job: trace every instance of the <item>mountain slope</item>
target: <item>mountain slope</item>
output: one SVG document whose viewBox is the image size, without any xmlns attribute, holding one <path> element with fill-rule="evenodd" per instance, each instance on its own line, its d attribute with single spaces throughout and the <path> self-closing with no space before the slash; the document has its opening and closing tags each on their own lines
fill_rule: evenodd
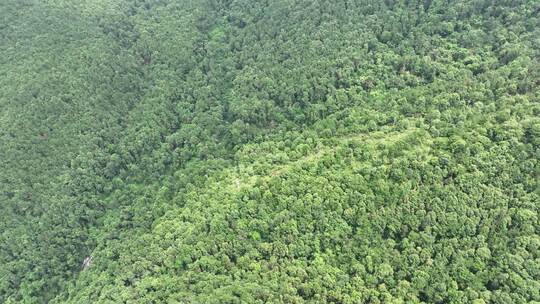
<svg viewBox="0 0 540 304">
<path fill-rule="evenodd" d="M 540 7 L 536 1 L 322 1 L 198 1 L 122 0 L 64 1 L 5 1 L 0 6 L 0 67 L 8 77 L 0 77 L 0 202 L 0 303 L 160 302 L 217 303 L 256 302 L 331 302 L 524 303 L 539 300 L 538 244 L 540 99 Z M 82 263 L 91 257 L 91 265 L 83 270 Z"/>
</svg>

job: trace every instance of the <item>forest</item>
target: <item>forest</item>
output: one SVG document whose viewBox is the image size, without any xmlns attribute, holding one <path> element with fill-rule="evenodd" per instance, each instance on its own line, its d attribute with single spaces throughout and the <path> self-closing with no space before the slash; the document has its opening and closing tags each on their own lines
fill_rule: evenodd
<svg viewBox="0 0 540 304">
<path fill-rule="evenodd" d="M 0 11 L 0 303 L 342 303 L 470 303 L 477 304 L 540 303 L 540 0 L 1 0 Z"/>
</svg>

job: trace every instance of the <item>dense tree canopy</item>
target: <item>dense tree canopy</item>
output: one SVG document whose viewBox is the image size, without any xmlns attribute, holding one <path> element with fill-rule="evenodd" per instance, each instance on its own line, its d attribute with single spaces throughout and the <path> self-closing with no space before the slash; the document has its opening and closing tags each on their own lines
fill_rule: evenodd
<svg viewBox="0 0 540 304">
<path fill-rule="evenodd" d="M 540 303 L 540 2 L 533 0 L 412 0 L 408 1 L 206 0 L 4 0 L 0 2 L 0 268 L 0 303 L 536 303 Z"/>
</svg>

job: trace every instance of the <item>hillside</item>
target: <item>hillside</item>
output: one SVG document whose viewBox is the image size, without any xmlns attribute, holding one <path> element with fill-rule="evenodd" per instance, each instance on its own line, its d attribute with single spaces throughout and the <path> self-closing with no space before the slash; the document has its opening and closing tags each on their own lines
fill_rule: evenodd
<svg viewBox="0 0 540 304">
<path fill-rule="evenodd" d="M 418 1 L 190 0 L 169 1 L 155 0 L 5 0 L 0 3 L 0 253 L 0 303 L 535 303 L 540 301 L 540 2 L 533 0 Z"/>
</svg>

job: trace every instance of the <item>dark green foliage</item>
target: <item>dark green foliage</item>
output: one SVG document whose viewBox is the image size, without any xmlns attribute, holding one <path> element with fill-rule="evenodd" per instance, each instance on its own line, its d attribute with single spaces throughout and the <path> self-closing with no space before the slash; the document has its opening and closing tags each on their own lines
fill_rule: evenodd
<svg viewBox="0 0 540 304">
<path fill-rule="evenodd" d="M 540 302 L 539 170 L 540 148 L 540 5 L 535 1 L 232 1 L 210 0 L 199 1 L 123 0 L 116 1 L 4 0 L 0 8 L 0 303 L 529 303 Z"/>
</svg>

